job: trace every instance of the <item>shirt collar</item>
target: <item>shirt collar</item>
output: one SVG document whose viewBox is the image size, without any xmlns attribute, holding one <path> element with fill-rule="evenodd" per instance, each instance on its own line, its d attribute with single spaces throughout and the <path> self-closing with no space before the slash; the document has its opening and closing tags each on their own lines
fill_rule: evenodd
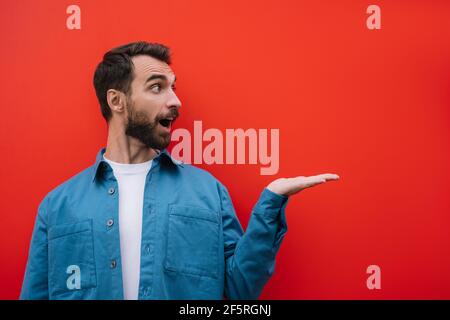
<svg viewBox="0 0 450 320">
<path fill-rule="evenodd" d="M 158 163 L 164 158 L 168 159 L 170 164 L 171 163 L 177 166 L 183 167 L 183 162 L 176 159 L 172 157 L 166 148 L 160 151 L 157 150 L 158 153 L 157 156 L 152 160 Z M 104 154 L 106 150 L 106 147 L 103 147 L 97 154 L 95 163 L 94 165 L 92 181 L 94 181 L 100 169 L 106 162 L 103 157 Z"/>
</svg>

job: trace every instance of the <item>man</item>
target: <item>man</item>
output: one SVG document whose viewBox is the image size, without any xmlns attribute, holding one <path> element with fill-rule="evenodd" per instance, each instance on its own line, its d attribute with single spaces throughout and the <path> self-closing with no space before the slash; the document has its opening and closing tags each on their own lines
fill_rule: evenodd
<svg viewBox="0 0 450 320">
<path fill-rule="evenodd" d="M 94 164 L 51 191 L 40 204 L 33 233 L 20 299 L 257 299 L 274 270 L 276 254 L 287 230 L 285 208 L 289 197 L 303 189 L 338 178 L 335 173 L 275 180 L 264 189 L 253 210 L 246 232 L 241 227 L 226 187 L 206 171 L 173 159 L 166 149 L 170 142 L 171 127 L 178 117 L 181 104 L 175 92 L 176 77 L 170 66 L 170 50 L 166 46 L 154 43 L 136 42 L 116 48 L 106 53 L 95 71 L 94 84 L 102 113 L 108 124 L 108 139 L 106 148 L 100 150 Z"/>
</svg>

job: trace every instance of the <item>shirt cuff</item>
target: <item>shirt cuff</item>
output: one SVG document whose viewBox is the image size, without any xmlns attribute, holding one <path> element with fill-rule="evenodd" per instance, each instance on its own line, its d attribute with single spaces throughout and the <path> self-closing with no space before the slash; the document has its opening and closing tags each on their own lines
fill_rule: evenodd
<svg viewBox="0 0 450 320">
<path fill-rule="evenodd" d="M 257 214 L 269 215 L 270 216 L 275 217 L 279 214 L 281 210 L 285 208 L 289 198 L 288 196 L 278 194 L 273 192 L 266 188 L 264 188 L 257 203 L 254 208 L 253 212 Z"/>
</svg>

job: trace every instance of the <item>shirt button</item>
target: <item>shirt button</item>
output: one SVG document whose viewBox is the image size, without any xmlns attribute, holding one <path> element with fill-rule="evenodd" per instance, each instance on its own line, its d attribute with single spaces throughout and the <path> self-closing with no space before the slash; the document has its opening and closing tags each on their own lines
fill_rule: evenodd
<svg viewBox="0 0 450 320">
<path fill-rule="evenodd" d="M 107 226 L 110 227 L 112 227 L 114 223 L 114 220 L 113 219 L 109 219 L 107 222 Z"/>
<path fill-rule="evenodd" d="M 111 269 L 114 269 L 115 268 L 117 263 L 116 264 L 116 260 L 112 260 L 110 264 Z"/>
<path fill-rule="evenodd" d="M 115 190 L 116 189 L 112 187 L 108 189 L 108 193 L 111 195 L 114 194 Z"/>
</svg>

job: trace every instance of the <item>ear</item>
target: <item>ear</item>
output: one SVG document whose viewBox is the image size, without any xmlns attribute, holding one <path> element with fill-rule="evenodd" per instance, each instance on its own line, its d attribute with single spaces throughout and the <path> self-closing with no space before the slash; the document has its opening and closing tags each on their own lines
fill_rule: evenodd
<svg viewBox="0 0 450 320">
<path fill-rule="evenodd" d="M 123 92 L 113 89 L 109 89 L 107 92 L 107 101 L 112 113 L 116 112 L 120 113 L 124 112 L 125 108 L 126 102 L 125 96 Z"/>
</svg>

